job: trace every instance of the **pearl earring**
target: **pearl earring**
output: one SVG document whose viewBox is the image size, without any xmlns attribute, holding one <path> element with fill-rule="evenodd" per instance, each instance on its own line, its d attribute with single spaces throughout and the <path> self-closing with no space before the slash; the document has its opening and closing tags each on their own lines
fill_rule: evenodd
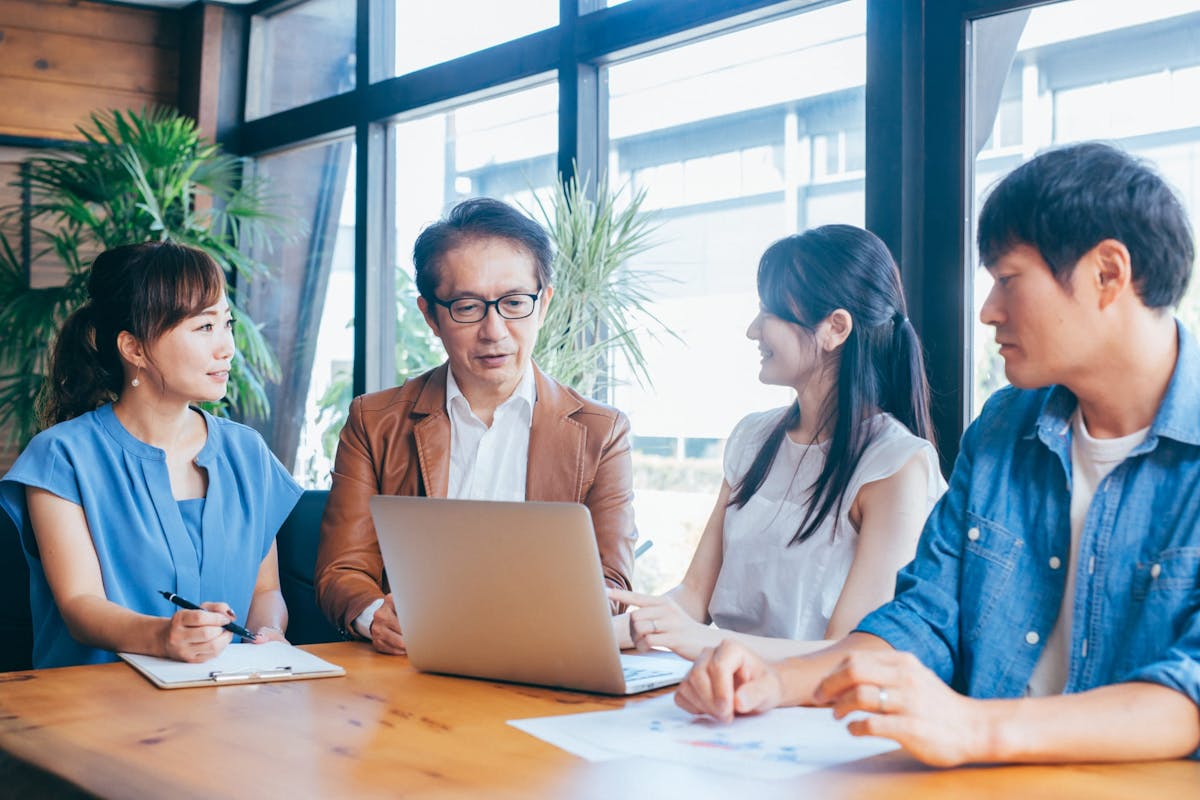
<svg viewBox="0 0 1200 800">
<path fill-rule="evenodd" d="M 135 388 L 140 385 L 140 366 L 137 375 L 133 380 L 132 378 L 130 385 Z"/>
</svg>

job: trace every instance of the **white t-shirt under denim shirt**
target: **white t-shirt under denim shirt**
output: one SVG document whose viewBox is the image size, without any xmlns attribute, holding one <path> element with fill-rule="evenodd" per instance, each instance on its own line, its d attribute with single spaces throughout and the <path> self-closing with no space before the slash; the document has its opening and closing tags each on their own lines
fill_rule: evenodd
<svg viewBox="0 0 1200 800">
<path fill-rule="evenodd" d="M 451 426 L 451 447 L 447 497 L 453 499 L 474 499 L 522 502 L 525 498 L 529 445 L 533 408 L 536 398 L 536 383 L 531 363 L 512 395 L 495 409 L 491 426 L 487 425 L 475 415 L 457 383 L 451 370 L 447 371 L 446 407 Z M 381 598 L 367 606 L 354 621 L 356 631 L 365 638 L 370 638 L 370 627 L 376 612 L 384 603 Z"/>
<path fill-rule="evenodd" d="M 840 514 L 827 516 L 809 538 L 795 546 L 787 546 L 800 527 L 812 487 L 825 462 L 828 442 L 802 446 L 785 435 L 778 453 L 761 487 L 742 509 L 731 505 L 725 512 L 722 564 L 709 605 L 709 614 L 719 627 L 741 633 L 797 640 L 822 640 L 855 556 L 859 538 L 848 514 L 862 486 L 892 476 L 918 453 L 926 462 L 925 511 L 929 512 L 946 488 L 932 444 L 912 433 L 890 414 L 878 414 L 870 419 L 872 437 L 849 482 Z M 724 479 L 735 489 L 773 428 L 788 410 L 784 408 L 748 415 L 735 428 L 727 441 L 724 459 Z"/>
<path fill-rule="evenodd" d="M 1072 478 L 1069 516 L 1071 533 L 1070 552 L 1065 556 L 1051 556 L 1051 569 L 1067 569 L 1065 589 L 1057 620 L 1036 665 L 1026 691 L 1031 697 L 1061 694 L 1068 678 L 1076 568 L 1083 527 L 1093 498 L 1101 482 L 1147 435 L 1149 426 L 1126 436 L 1108 439 L 1096 439 L 1089 434 L 1079 408 L 1072 414 L 1071 465 Z"/>
</svg>

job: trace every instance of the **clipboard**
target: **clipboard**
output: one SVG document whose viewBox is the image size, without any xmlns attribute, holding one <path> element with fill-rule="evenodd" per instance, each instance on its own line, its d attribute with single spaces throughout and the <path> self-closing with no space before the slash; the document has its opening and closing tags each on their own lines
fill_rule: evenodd
<svg viewBox="0 0 1200 800">
<path fill-rule="evenodd" d="M 199 663 L 189 663 L 145 655 L 122 652 L 118 655 L 160 689 L 171 689 L 259 683 L 345 676 L 345 669 L 284 642 L 269 642 L 261 645 L 246 643 L 230 644 L 215 658 Z"/>
</svg>

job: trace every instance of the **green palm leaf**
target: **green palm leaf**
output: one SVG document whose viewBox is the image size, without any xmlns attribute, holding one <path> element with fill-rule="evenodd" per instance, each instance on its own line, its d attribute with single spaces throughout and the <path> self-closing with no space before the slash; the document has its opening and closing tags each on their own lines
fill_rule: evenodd
<svg viewBox="0 0 1200 800">
<path fill-rule="evenodd" d="M 629 260 L 649 249 L 658 226 L 642 209 L 645 191 L 611 191 L 605 178 L 598 182 L 594 200 L 588 196 L 587 181 L 573 179 L 557 185 L 550 204 L 535 195 L 537 210 L 530 215 L 540 218 L 549 231 L 556 248 L 554 267 L 556 292 L 535 345 L 534 359 L 548 374 L 588 396 L 611 383 L 616 362 L 624 362 L 639 385 L 652 385 L 639 337 L 670 333 L 650 310 L 650 282 L 663 279 L 656 271 L 629 267 Z M 617 205 L 623 192 L 628 195 L 626 204 Z"/>
<path fill-rule="evenodd" d="M 90 261 L 105 248 L 155 239 L 179 242 L 207 251 L 230 276 L 245 280 L 268 273 L 268 267 L 247 255 L 246 244 L 266 245 L 271 237 L 299 233 L 289 219 L 271 207 L 274 200 L 261 181 L 242 181 L 242 161 L 201 138 L 194 122 L 171 108 L 146 108 L 139 111 L 96 111 L 79 129 L 84 141 L 54 148 L 24 161 L 23 177 L 32 193 L 29 208 L 0 210 L 0 325 L 7 333 L 0 340 L 0 424 L 8 424 L 11 436 L 23 445 L 36 431 L 34 404 L 44 377 L 48 347 L 66 316 L 85 301 Z M 269 414 L 264 384 L 279 379 L 279 366 L 259 327 L 239 308 L 240 325 L 235 337 L 240 351 L 231 368 L 229 396 L 211 409 L 219 413 Z M 66 268 L 67 279 L 63 287 L 31 288 L 3 230 L 20 224 L 22 210 L 30 215 L 33 258 L 52 257 Z M 235 293 L 231 288 L 231 302 L 237 309 Z"/>
</svg>

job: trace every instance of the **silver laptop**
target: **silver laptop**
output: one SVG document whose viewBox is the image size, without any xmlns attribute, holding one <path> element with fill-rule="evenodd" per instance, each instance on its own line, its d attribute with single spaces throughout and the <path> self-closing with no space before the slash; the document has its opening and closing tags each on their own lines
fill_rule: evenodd
<svg viewBox="0 0 1200 800">
<path fill-rule="evenodd" d="M 419 670 L 617 695 L 632 694 L 679 682 L 692 664 L 670 653 L 635 657 L 618 652 L 590 515 L 584 505 L 568 503 L 504 502 L 372 496 L 370 507 L 410 661 Z"/>
</svg>

